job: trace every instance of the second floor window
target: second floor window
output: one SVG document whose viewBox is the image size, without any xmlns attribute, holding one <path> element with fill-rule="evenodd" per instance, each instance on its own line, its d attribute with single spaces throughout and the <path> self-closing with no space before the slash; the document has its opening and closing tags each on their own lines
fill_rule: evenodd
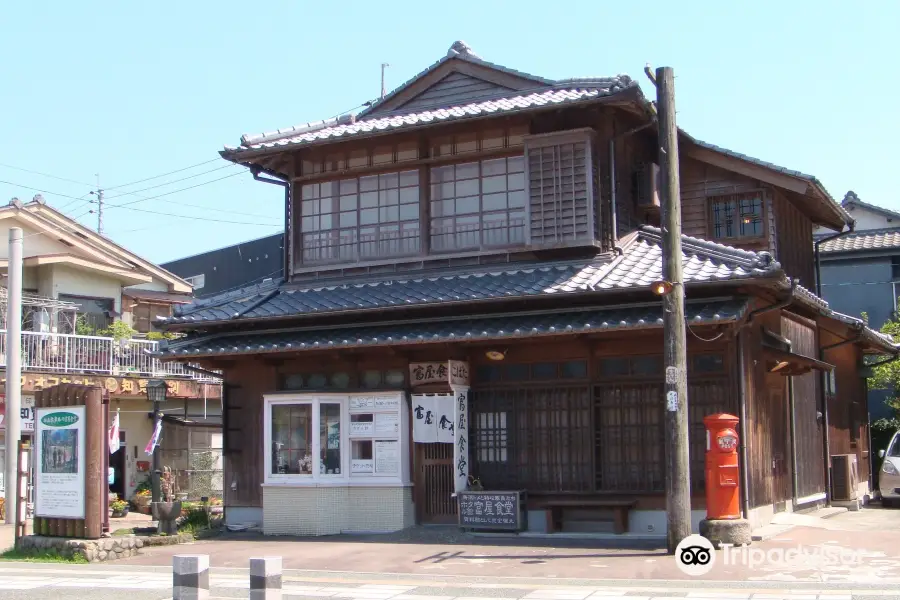
<svg viewBox="0 0 900 600">
<path fill-rule="evenodd" d="M 525 209 L 526 200 L 524 166 L 524 157 L 518 156 L 436 167 L 431 168 L 431 248 L 435 251 L 448 251 L 508 246 L 525 243 L 526 214 Z"/>
<path fill-rule="evenodd" d="M 714 238 L 718 239 L 757 238 L 764 236 L 764 207 L 762 194 L 739 194 L 712 198 L 711 202 L 712 223 Z"/>
<path fill-rule="evenodd" d="M 403 171 L 321 183 L 302 185 L 300 241 L 303 263 L 314 263 L 361 260 L 418 253 L 420 246 L 419 219 L 419 188 L 417 171 Z"/>
</svg>

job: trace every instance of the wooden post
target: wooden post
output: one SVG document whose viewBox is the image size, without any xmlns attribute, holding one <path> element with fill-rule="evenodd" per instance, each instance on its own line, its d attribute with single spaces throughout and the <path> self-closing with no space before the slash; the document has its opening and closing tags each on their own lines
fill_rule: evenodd
<svg viewBox="0 0 900 600">
<path fill-rule="evenodd" d="M 677 131 L 674 95 L 674 74 L 671 66 L 656 69 L 657 101 L 659 120 L 659 157 L 661 176 L 661 193 L 663 254 L 663 278 L 672 284 L 671 291 L 664 296 L 664 324 L 666 379 L 666 406 L 665 429 L 667 520 L 667 546 L 670 554 L 674 554 L 678 544 L 692 533 L 690 497 L 689 428 L 687 386 L 685 313 L 681 242 L 681 212 Z"/>
<path fill-rule="evenodd" d="M 85 430 L 86 441 L 85 462 L 85 507 L 84 536 L 90 539 L 97 539 L 101 537 L 104 519 L 102 514 L 104 502 L 102 497 L 107 479 L 103 471 L 105 450 L 106 431 L 104 429 L 104 424 L 101 387 L 95 387 L 81 390 L 84 400 L 87 424 Z"/>
</svg>

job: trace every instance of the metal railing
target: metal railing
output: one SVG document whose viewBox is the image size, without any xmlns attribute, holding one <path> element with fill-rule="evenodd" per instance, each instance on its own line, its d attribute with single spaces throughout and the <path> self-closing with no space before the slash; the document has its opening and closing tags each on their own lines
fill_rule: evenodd
<svg viewBox="0 0 900 600">
<path fill-rule="evenodd" d="M 172 377 L 187 378 L 207 382 L 220 382 L 218 378 L 190 370 L 182 363 L 164 362 L 148 353 L 158 349 L 158 341 L 134 339 L 118 341 L 108 337 L 23 331 L 21 349 L 23 370 L 84 374 L 94 373 L 124 376 L 132 375 L 158 378 Z M 0 367 L 6 367 L 6 330 L 0 330 Z"/>
</svg>

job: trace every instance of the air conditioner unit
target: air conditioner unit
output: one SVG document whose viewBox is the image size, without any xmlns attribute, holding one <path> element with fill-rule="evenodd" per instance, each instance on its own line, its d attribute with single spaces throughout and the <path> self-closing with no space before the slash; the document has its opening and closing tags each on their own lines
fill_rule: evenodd
<svg viewBox="0 0 900 600">
<path fill-rule="evenodd" d="M 660 206 L 659 188 L 660 178 L 660 170 L 659 165 L 652 163 L 645 163 L 639 167 L 636 173 L 636 186 L 637 206 L 640 208 L 651 208 Z"/>
<path fill-rule="evenodd" d="M 842 501 L 850 501 L 858 499 L 858 488 L 859 478 L 857 458 L 856 454 L 832 455 L 832 499 Z"/>
</svg>

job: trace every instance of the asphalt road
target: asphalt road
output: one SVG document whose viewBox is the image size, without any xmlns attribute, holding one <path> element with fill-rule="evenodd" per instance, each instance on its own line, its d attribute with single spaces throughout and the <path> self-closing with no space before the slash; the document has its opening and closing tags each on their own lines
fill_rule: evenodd
<svg viewBox="0 0 900 600">
<path fill-rule="evenodd" d="M 634 581 L 566 580 L 557 582 L 551 578 L 477 578 L 461 576 L 434 576 L 339 574 L 332 572 L 287 571 L 283 580 L 285 599 L 384 600 L 598 600 L 616 598 L 639 600 L 686 598 L 693 600 L 733 599 L 756 600 L 841 600 L 900 599 L 900 592 L 895 585 L 852 585 L 772 582 Z M 163 567 L 73 565 L 13 563 L 3 562 L 0 566 L 0 597 L 4 600 L 164 600 L 172 597 L 171 571 Z M 239 569 L 211 569 L 211 598 L 248 598 L 248 573 Z"/>
</svg>

